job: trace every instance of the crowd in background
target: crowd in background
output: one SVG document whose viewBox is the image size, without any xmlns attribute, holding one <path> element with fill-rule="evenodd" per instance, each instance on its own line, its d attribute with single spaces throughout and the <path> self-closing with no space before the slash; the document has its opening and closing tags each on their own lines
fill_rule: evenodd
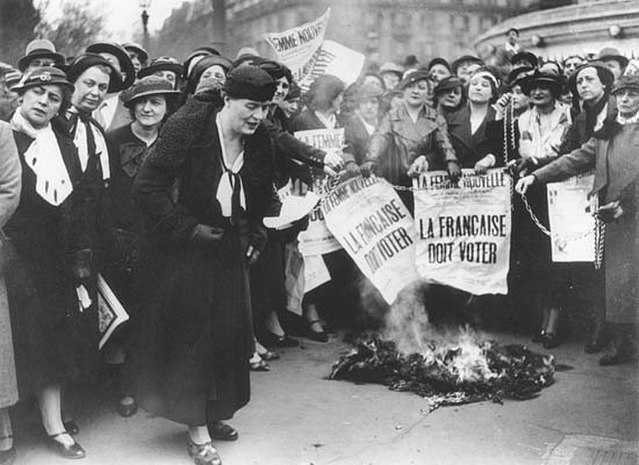
<svg viewBox="0 0 639 465">
<path fill-rule="evenodd" d="M 426 171 L 443 170 L 455 181 L 466 167 L 481 175 L 493 167 L 509 170 L 541 223 L 549 224 L 545 184 L 585 172 L 595 172 L 592 212 L 605 227 L 601 269 L 590 263 L 553 263 L 549 237 L 536 225 L 518 195 L 513 196 L 512 245 L 508 296 L 477 296 L 436 284 L 425 290 L 433 324 L 481 323 L 482 312 L 497 307 L 515 316 L 517 329 L 534 327 L 533 340 L 550 349 L 560 344 L 566 308 L 579 309 L 579 318 L 587 322 L 586 353 L 606 350 L 599 364 L 616 365 L 633 358 L 638 305 L 639 223 L 639 66 L 611 47 L 589 57 L 574 55 L 557 62 L 543 59 L 517 45 L 518 31 L 511 28 L 504 44 L 487 63 L 475 56 L 436 57 L 423 64 L 410 55 L 400 62 L 370 63 L 356 82 L 348 85 L 333 75 L 319 75 L 303 94 L 286 65 L 243 48 L 234 61 L 208 45 L 195 50 L 182 62 L 164 55 L 153 59 L 137 44 L 95 43 L 72 58 L 63 57 L 46 38 L 32 41 L 15 67 L 2 68 L 0 76 L 0 152 L 0 273 L 0 463 L 11 463 L 15 455 L 9 408 L 20 399 L 36 397 L 48 446 L 65 458 L 82 458 L 87 454 L 75 438 L 80 426 L 72 419 L 68 386 L 86 387 L 106 377 L 114 381 L 117 412 L 127 418 L 139 408 L 188 426 L 188 452 L 196 464 L 221 464 L 212 440 L 237 440 L 238 432 L 225 421 L 250 400 L 249 371 L 268 371 L 280 348 L 299 346 L 299 337 L 326 343 L 335 329 L 378 330 L 388 309 L 379 295 L 363 301 L 359 291 L 366 280 L 343 249 L 322 256 L 332 280 L 304 295 L 301 316 L 287 310 L 286 257 L 309 222 L 307 217 L 282 230 L 266 230 L 261 219 L 278 214 L 281 203 L 277 190 L 287 186 L 300 196 L 322 177 L 381 176 L 397 187 L 411 187 L 411 179 Z M 98 291 L 104 278 L 131 316 L 98 352 Z M 345 146 L 342 151 L 323 151 L 294 138 L 295 131 L 344 128 Z M 400 198 L 412 212 L 412 192 L 401 188 Z"/>
</svg>

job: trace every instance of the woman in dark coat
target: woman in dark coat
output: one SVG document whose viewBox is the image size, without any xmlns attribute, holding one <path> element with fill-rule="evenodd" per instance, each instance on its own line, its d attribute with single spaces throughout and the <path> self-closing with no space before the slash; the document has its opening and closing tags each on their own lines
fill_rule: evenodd
<svg viewBox="0 0 639 465">
<path fill-rule="evenodd" d="M 262 219 L 275 203 L 272 151 L 268 132 L 261 124 L 275 89 L 275 83 L 267 73 L 251 65 L 243 65 L 229 71 L 225 85 L 226 95 L 221 109 L 213 102 L 192 98 L 168 120 L 136 178 L 133 190 L 149 220 L 146 238 L 140 254 L 143 298 L 141 327 L 134 352 L 135 364 L 139 371 L 138 394 L 140 405 L 150 412 L 189 426 L 189 454 L 198 465 L 222 463 L 211 443 L 211 435 L 235 440 L 237 432 L 223 422 L 249 401 L 249 360 L 254 348 L 247 266 L 256 260 L 265 241 Z M 179 187 L 175 202 L 172 197 L 171 189 L 177 178 Z"/>
<path fill-rule="evenodd" d="M 521 179 L 516 186 L 518 192 L 525 193 L 532 184 L 557 181 L 595 168 L 593 192 L 598 195 L 601 206 L 596 213 L 607 223 L 604 242 L 604 257 L 606 308 L 606 322 L 614 326 L 614 338 L 607 353 L 600 359 L 600 365 L 613 365 L 621 363 L 632 357 L 631 336 L 636 329 L 639 312 L 639 159 L 636 148 L 639 144 L 639 76 L 622 76 L 614 87 L 612 93 L 616 99 L 618 114 L 613 118 L 607 119 L 601 130 L 595 132 L 592 138 L 579 148 Z"/>
<path fill-rule="evenodd" d="M 125 107 L 130 110 L 132 122 L 108 133 L 106 137 L 109 155 L 111 176 L 109 186 L 112 241 L 109 248 L 104 273 L 106 279 L 129 314 L 131 321 L 112 335 L 104 350 L 107 354 L 106 363 L 112 366 L 122 368 L 126 356 L 127 336 L 128 328 L 135 323 L 138 292 L 135 275 L 138 252 L 137 247 L 138 239 L 144 228 L 144 219 L 131 194 L 132 185 L 141 165 L 157 138 L 162 124 L 175 109 L 180 91 L 174 90 L 171 81 L 153 74 L 142 78 L 120 95 Z M 137 409 L 133 398 L 134 390 L 127 367 L 119 373 L 119 391 L 120 399 L 116 410 L 124 417 L 132 416 Z"/>
<path fill-rule="evenodd" d="M 23 170 L 22 191 L 19 207 L 4 230 L 16 248 L 18 258 L 7 276 L 12 322 L 15 338 L 15 350 L 19 389 L 23 392 L 37 394 L 44 428 L 49 437 L 49 445 L 66 458 L 85 457 L 85 451 L 66 430 L 61 417 L 61 385 L 81 378 L 87 379 L 97 365 L 98 325 L 94 275 L 92 261 L 94 245 L 92 232 L 95 205 L 65 122 L 56 116 L 68 105 L 73 86 L 67 81 L 64 73 L 56 68 L 39 68 L 23 79 L 18 87 L 23 102 L 11 120 Z"/>
</svg>

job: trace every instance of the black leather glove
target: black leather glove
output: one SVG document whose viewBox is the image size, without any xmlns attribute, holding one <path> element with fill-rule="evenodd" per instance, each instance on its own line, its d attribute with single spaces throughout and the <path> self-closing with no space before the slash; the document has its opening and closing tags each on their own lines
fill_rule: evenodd
<svg viewBox="0 0 639 465">
<path fill-rule="evenodd" d="M 453 182 L 457 182 L 461 176 L 461 169 L 458 162 L 454 160 L 451 160 L 447 162 L 447 171 L 448 175 Z"/>
<path fill-rule="evenodd" d="M 192 240 L 196 242 L 205 243 L 221 240 L 224 234 L 224 229 L 207 225 L 198 224 L 194 229 L 191 235 Z"/>
<path fill-rule="evenodd" d="M 371 161 L 366 161 L 368 162 L 365 162 L 361 165 L 360 170 L 361 174 L 365 177 L 369 177 L 370 175 L 375 173 L 377 167 L 376 163 Z"/>
</svg>

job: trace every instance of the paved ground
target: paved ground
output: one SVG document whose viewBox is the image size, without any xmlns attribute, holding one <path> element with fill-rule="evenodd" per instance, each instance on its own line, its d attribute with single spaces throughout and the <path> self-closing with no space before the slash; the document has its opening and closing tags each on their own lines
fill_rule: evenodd
<svg viewBox="0 0 639 465">
<path fill-rule="evenodd" d="M 272 371 L 252 375 L 253 397 L 251 403 L 237 414 L 232 423 L 240 432 L 239 442 L 217 444 L 225 465 L 370 465 L 393 464 L 464 465 L 498 464 L 511 465 L 544 464 L 548 465 L 637 464 L 639 378 L 634 364 L 603 368 L 597 365 L 597 355 L 584 355 L 581 343 L 565 344 L 552 351 L 558 362 L 573 368 L 557 373 L 557 382 L 536 399 L 522 402 L 510 401 L 502 405 L 487 403 L 442 408 L 429 414 L 424 400 L 414 394 L 393 392 L 376 385 L 359 385 L 325 379 L 332 364 L 348 346 L 336 340 L 325 344 L 304 341 L 303 347 L 282 351 L 282 359 L 272 362 Z M 82 430 L 78 438 L 89 454 L 82 464 L 155 465 L 192 463 L 185 452 L 185 432 L 179 425 L 141 413 L 130 419 L 122 419 L 110 410 L 107 402 L 89 399 L 78 419 Z M 39 464 L 53 465 L 70 463 L 50 453 L 42 444 L 36 414 L 23 405 L 15 416 L 18 453 L 16 465 Z M 496 337 L 505 342 L 528 343 L 522 337 L 501 334 Z"/>
</svg>

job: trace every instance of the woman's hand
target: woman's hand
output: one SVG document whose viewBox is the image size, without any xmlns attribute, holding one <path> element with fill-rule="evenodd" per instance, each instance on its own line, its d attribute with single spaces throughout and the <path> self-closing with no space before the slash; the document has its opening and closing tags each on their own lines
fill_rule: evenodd
<svg viewBox="0 0 639 465">
<path fill-rule="evenodd" d="M 343 169 L 344 165 L 344 160 L 335 150 L 331 150 L 326 153 L 324 160 L 324 164 L 326 168 L 327 167 L 335 173 L 337 173 Z"/>
<path fill-rule="evenodd" d="M 83 281 L 91 277 L 93 271 L 92 268 L 92 250 L 88 249 L 83 249 L 75 253 L 72 268 L 73 275 L 77 281 Z"/>
<path fill-rule="evenodd" d="M 417 177 L 424 172 L 428 171 L 429 165 L 428 161 L 427 161 L 425 156 L 422 155 L 416 158 L 412 163 L 407 173 L 409 177 Z"/>
<path fill-rule="evenodd" d="M 459 164 L 458 161 L 454 160 L 449 160 L 447 163 L 447 172 L 449 177 L 453 182 L 457 182 L 461 176 L 461 169 Z"/>
<path fill-rule="evenodd" d="M 484 157 L 478 161 L 476 163 L 474 167 L 475 174 L 485 174 L 488 170 L 496 165 L 496 159 L 493 154 L 489 154 Z"/>
<path fill-rule="evenodd" d="M 191 235 L 191 237 L 194 241 L 202 243 L 206 243 L 221 240 L 224 234 L 224 228 L 213 227 L 208 225 L 198 224 L 194 229 Z"/>
<path fill-rule="evenodd" d="M 622 216 L 624 212 L 619 201 L 614 201 L 602 206 L 595 212 L 595 216 L 605 223 L 609 223 L 616 220 Z"/>
<path fill-rule="evenodd" d="M 515 186 L 515 190 L 520 194 L 525 194 L 530 186 L 533 185 L 536 179 L 534 175 L 527 175 L 519 180 Z"/>
<path fill-rule="evenodd" d="M 499 121 L 503 119 L 506 113 L 507 108 L 510 101 L 512 97 L 512 93 L 504 93 L 493 105 L 495 112 L 495 120 Z"/>
<path fill-rule="evenodd" d="M 365 162 L 361 165 L 360 170 L 361 174 L 365 177 L 369 177 L 370 175 L 375 173 L 377 167 L 376 163 L 371 161 L 366 161 L 368 162 Z"/>
</svg>

